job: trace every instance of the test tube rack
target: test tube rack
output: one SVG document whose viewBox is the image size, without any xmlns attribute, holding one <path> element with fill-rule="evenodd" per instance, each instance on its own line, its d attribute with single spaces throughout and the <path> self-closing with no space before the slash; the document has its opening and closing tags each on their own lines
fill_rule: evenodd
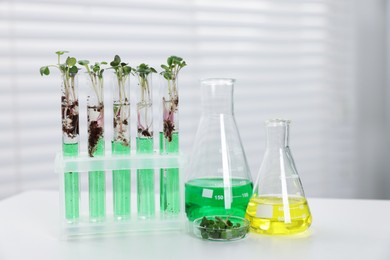
<svg viewBox="0 0 390 260">
<path fill-rule="evenodd" d="M 154 154 L 136 154 L 132 151 L 132 155 L 114 156 L 108 153 L 104 156 L 91 158 L 86 153 L 73 157 L 64 157 L 61 152 L 56 155 L 55 164 L 55 172 L 59 175 L 60 221 L 60 239 L 68 239 L 101 235 L 124 233 L 157 232 L 170 231 L 183 231 L 185 228 L 183 178 L 183 167 L 186 161 L 185 157 L 179 154 L 175 155 L 170 154 L 162 155 L 155 151 Z M 180 191 L 181 206 L 180 213 L 176 215 L 166 215 L 160 212 L 159 201 L 159 191 L 158 193 L 160 169 L 169 169 L 177 167 L 180 171 Z M 131 170 L 131 215 L 129 219 L 118 220 L 113 216 L 112 199 L 112 170 Z M 140 218 L 137 216 L 136 183 L 136 172 L 140 169 L 154 169 L 155 179 L 155 216 L 150 218 Z M 88 204 L 88 171 L 105 171 L 106 181 L 106 216 L 103 221 L 94 222 L 89 219 Z M 65 200 L 64 177 L 64 172 L 78 172 L 80 185 L 81 189 L 80 194 L 80 202 L 79 209 L 80 215 L 78 219 L 70 221 L 65 218 Z"/>
</svg>

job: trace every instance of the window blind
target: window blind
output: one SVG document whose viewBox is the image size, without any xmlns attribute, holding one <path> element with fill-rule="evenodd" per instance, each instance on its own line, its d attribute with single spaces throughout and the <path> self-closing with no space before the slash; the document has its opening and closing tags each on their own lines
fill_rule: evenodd
<svg viewBox="0 0 390 260">
<path fill-rule="evenodd" d="M 0 103 L 0 198 L 28 189 L 45 188 L 57 188 L 56 177 L 53 170 L 55 153 L 60 150 L 61 139 L 60 112 L 60 84 L 58 72 L 44 78 L 39 75 L 39 66 L 56 63 L 55 50 L 69 50 L 71 56 L 94 61 L 111 61 L 114 55 L 118 54 L 133 65 L 145 62 L 157 68 L 170 55 L 177 55 L 185 58 L 189 65 L 181 71 L 180 82 L 181 109 L 180 114 L 181 150 L 189 155 L 200 115 L 199 79 L 209 77 L 231 77 L 237 79 L 235 90 L 235 114 L 254 180 L 264 154 L 265 144 L 264 121 L 275 116 L 292 119 L 291 146 L 306 191 L 309 196 L 352 196 L 355 190 L 342 188 L 353 178 L 354 141 L 355 135 L 353 125 L 355 116 L 353 77 L 353 37 L 354 29 L 352 4 L 350 0 L 300 0 L 224 1 L 189 0 L 151 1 L 115 0 L 111 1 L 91 0 L 80 1 L 72 0 L 6 0 L 0 2 L 0 81 L 1 88 Z M 87 134 L 85 108 L 81 107 L 81 150 L 86 151 L 85 139 Z M 107 148 L 111 135 L 110 106 L 107 106 L 106 134 Z M 85 98 L 85 85 L 80 75 L 80 99 Z M 158 115 L 158 92 L 156 86 L 154 95 L 156 118 Z M 109 105 L 110 97 L 107 93 L 105 98 Z M 155 126 L 157 133 L 159 125 L 156 119 Z M 106 88 L 111 86 L 108 78 Z M 132 131 L 134 139 L 134 125 Z"/>
</svg>

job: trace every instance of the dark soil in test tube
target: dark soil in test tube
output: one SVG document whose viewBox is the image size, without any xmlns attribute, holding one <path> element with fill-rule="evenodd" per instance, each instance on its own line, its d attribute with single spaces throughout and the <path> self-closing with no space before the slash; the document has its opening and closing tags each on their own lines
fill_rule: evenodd
<svg viewBox="0 0 390 260">
<path fill-rule="evenodd" d="M 152 137 L 153 135 L 153 133 L 147 129 L 138 128 L 138 133 L 145 137 Z"/>
<path fill-rule="evenodd" d="M 125 102 L 121 104 L 114 104 L 114 110 L 113 123 L 114 131 L 116 131 L 116 135 L 115 136 L 114 141 L 117 141 L 122 142 L 123 145 L 128 146 L 130 145 L 128 138 L 126 138 L 126 134 L 128 125 L 129 124 L 127 118 L 122 118 L 125 113 L 122 113 L 122 109 L 125 110 L 129 109 L 129 107 L 130 103 L 129 103 L 127 98 L 125 98 Z"/>
<path fill-rule="evenodd" d="M 61 96 L 62 106 L 61 108 L 62 112 L 62 129 L 63 133 L 66 133 L 69 138 L 74 138 L 79 135 L 79 126 L 78 128 L 79 123 L 78 104 L 78 99 L 73 102 L 69 102 L 67 101 L 65 96 Z"/>
<path fill-rule="evenodd" d="M 114 124 L 113 122 L 114 128 L 118 127 L 116 126 L 119 125 L 121 120 L 119 119 L 121 118 L 116 119 L 118 118 L 114 117 Z M 126 126 L 128 125 L 128 121 L 126 119 L 122 121 L 122 124 Z"/>
<path fill-rule="evenodd" d="M 90 122 L 88 130 L 89 135 L 88 140 L 88 152 L 90 157 L 91 157 L 95 156 L 93 155 L 97 148 L 97 145 L 99 141 L 103 136 L 104 130 L 103 132 L 103 127 L 99 125 L 98 121 L 95 120 Z M 88 107 L 88 109 L 92 109 L 95 111 L 99 112 L 101 114 L 105 112 L 103 112 L 103 108 L 102 106 L 96 107 Z M 88 117 L 88 122 L 90 119 L 88 115 Z"/>
<path fill-rule="evenodd" d="M 164 135 L 168 140 L 170 143 L 172 140 L 172 134 L 175 129 L 173 122 L 169 120 L 164 120 L 164 125 L 163 127 Z M 171 113 L 170 111 L 169 113 Z"/>
<path fill-rule="evenodd" d="M 163 130 L 165 138 L 167 138 L 170 143 L 172 140 L 172 134 L 175 130 L 175 126 L 173 120 L 172 120 L 174 112 L 176 112 L 178 105 L 179 102 L 178 97 L 171 101 L 171 105 L 168 113 L 169 113 L 167 118 L 164 118 L 163 126 Z M 162 100 L 165 101 L 165 99 Z"/>
</svg>

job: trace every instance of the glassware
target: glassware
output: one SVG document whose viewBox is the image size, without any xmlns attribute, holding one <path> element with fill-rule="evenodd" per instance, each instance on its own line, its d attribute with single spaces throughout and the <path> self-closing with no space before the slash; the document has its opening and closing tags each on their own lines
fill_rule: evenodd
<svg viewBox="0 0 390 260">
<path fill-rule="evenodd" d="M 196 237 L 213 241 L 233 241 L 241 239 L 245 237 L 249 231 L 249 226 L 250 222 L 246 219 L 241 217 L 221 215 L 222 216 L 214 216 L 210 217 L 206 216 L 196 219 L 193 222 L 192 229 L 193 233 Z"/>
<path fill-rule="evenodd" d="M 61 90 L 62 94 L 61 99 L 62 135 L 62 149 L 64 157 L 74 156 L 78 156 L 79 152 L 79 107 L 77 78 L 77 74 L 72 74 L 68 75 L 63 73 L 61 83 Z M 64 172 L 64 179 L 65 203 L 65 216 L 68 221 L 73 222 L 79 218 L 79 205 L 80 201 L 79 186 L 79 172 Z"/>
<path fill-rule="evenodd" d="M 288 144 L 289 138 L 289 127 L 290 121 L 281 119 L 273 119 L 266 121 L 267 139 L 267 146 L 265 154 L 254 189 L 254 193 L 248 205 L 246 213 L 246 217 L 251 223 L 251 229 L 257 233 L 266 234 L 291 234 L 301 232 L 307 229 L 311 224 L 312 218 L 299 176 Z"/>
<path fill-rule="evenodd" d="M 130 155 L 130 87 L 130 75 L 118 72 L 115 72 L 113 99 L 113 125 L 114 133 L 112 143 L 112 155 Z M 130 174 L 130 170 L 113 170 L 113 208 L 115 219 L 125 219 L 130 217 L 130 183 L 131 179 Z"/>
<path fill-rule="evenodd" d="M 220 79 L 207 79 L 201 81 L 201 95 L 202 113 L 194 144 L 192 155 L 190 159 L 188 171 L 189 176 L 185 186 L 185 205 L 187 217 L 190 221 L 205 216 L 228 215 L 244 217 L 246 208 L 249 200 L 252 194 L 252 189 L 253 185 L 251 180 L 250 173 L 235 120 L 233 110 L 233 95 L 234 79 Z"/>
<path fill-rule="evenodd" d="M 179 150 L 179 112 L 178 77 L 170 79 L 164 79 L 163 84 L 162 106 L 163 114 L 162 130 L 159 134 L 160 154 L 178 154 Z M 160 169 L 160 210 L 165 213 L 163 214 L 176 215 L 180 212 L 180 194 L 179 171 L 176 167 L 171 169 Z"/>
<path fill-rule="evenodd" d="M 105 152 L 104 129 L 104 104 L 103 85 L 104 87 L 103 77 L 98 77 L 93 71 L 87 72 L 87 76 L 90 87 L 87 102 L 88 144 L 88 153 L 90 157 L 103 156 Z M 90 221 L 100 221 L 104 219 L 106 210 L 105 207 L 105 171 L 89 171 L 89 203 Z"/>
<path fill-rule="evenodd" d="M 153 121 L 152 98 L 152 74 L 137 74 L 139 88 L 137 100 L 137 135 L 136 144 L 137 154 L 153 154 L 154 150 L 153 131 Z M 148 218 L 154 216 L 155 212 L 155 203 L 154 180 L 154 169 L 143 169 L 141 170 L 137 170 L 137 186 L 138 216 L 142 218 Z"/>
</svg>

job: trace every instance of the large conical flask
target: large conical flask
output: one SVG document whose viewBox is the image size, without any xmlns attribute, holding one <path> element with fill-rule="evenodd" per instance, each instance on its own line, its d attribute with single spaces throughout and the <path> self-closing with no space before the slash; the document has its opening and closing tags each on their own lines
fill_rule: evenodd
<svg viewBox="0 0 390 260">
<path fill-rule="evenodd" d="M 185 204 L 187 217 L 191 221 L 197 218 L 205 216 L 228 215 L 244 217 L 246 208 L 252 193 L 253 184 L 251 180 L 250 173 L 234 116 L 233 109 L 233 97 L 234 79 L 207 79 L 201 81 L 201 98 L 202 112 L 200 121 L 196 136 L 187 174 L 188 178 L 185 187 Z"/>
<path fill-rule="evenodd" d="M 261 166 L 252 197 L 248 205 L 245 217 L 251 222 L 251 230 L 263 234 L 292 234 L 304 231 L 311 225 L 312 219 L 308 204 L 304 194 L 303 188 L 288 144 L 289 138 L 289 125 L 290 121 L 279 119 L 266 120 L 267 145 L 265 155 Z"/>
</svg>

